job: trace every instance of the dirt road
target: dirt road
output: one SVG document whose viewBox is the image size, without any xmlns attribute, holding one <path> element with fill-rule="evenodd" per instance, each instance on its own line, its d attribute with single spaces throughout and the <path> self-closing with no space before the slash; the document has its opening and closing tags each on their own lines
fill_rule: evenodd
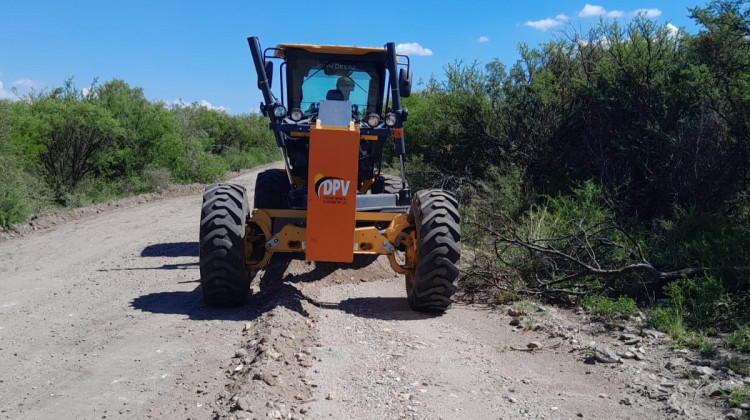
<svg viewBox="0 0 750 420">
<path fill-rule="evenodd" d="M 213 309 L 202 306 L 197 263 L 197 242 L 201 195 L 191 195 L 131 205 L 65 223 L 23 237 L 0 241 L 0 418 L 364 418 L 475 419 L 498 418 L 725 418 L 721 410 L 694 396 L 702 394 L 686 380 L 662 366 L 675 357 L 657 337 L 638 336 L 644 359 L 611 364 L 591 362 L 591 351 L 600 344 L 623 350 L 617 333 L 601 333 L 582 316 L 549 308 L 533 308 L 515 328 L 506 312 L 459 304 L 439 318 L 409 311 L 402 279 L 394 276 L 383 259 L 358 259 L 353 268 L 281 258 L 255 278 L 250 305 L 242 308 Z M 258 171 L 252 171 L 232 181 L 251 187 Z M 530 344 L 540 346 L 534 351 L 518 351 Z"/>
</svg>

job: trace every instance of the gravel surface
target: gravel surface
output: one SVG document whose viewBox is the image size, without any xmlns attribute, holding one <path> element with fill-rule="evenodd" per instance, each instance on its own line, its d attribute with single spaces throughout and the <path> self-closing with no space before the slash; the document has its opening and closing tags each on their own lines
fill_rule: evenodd
<svg viewBox="0 0 750 420">
<path fill-rule="evenodd" d="M 250 304 L 242 308 L 213 309 L 202 306 L 197 261 L 201 193 L 188 189 L 179 193 L 133 198 L 118 205 L 103 205 L 82 211 L 78 217 L 63 217 L 0 241 L 0 418 L 257 418 L 362 419 L 615 418 L 675 418 L 738 419 L 747 414 L 742 407 L 730 407 L 725 394 L 749 381 L 728 369 L 721 359 L 705 360 L 695 353 L 672 350 L 663 334 L 643 328 L 638 317 L 609 330 L 582 313 L 531 304 L 520 307 L 491 307 L 457 304 L 443 316 L 429 316 L 409 311 L 402 278 L 394 276 L 385 258 L 357 258 L 352 266 L 308 262 L 292 257 L 275 258 L 270 266 L 255 276 Z M 250 188 L 260 168 L 232 180 Z"/>
</svg>

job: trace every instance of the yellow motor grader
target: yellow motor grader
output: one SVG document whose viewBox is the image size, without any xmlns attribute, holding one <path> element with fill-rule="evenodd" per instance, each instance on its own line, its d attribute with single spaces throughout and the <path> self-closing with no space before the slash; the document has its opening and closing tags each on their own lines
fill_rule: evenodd
<svg viewBox="0 0 750 420">
<path fill-rule="evenodd" d="M 407 302 L 415 311 L 442 312 L 451 305 L 457 287 L 460 253 L 460 229 L 456 198 L 449 192 L 434 188 L 411 193 L 404 172 L 404 124 L 409 113 L 400 100 L 410 95 L 412 74 L 408 57 L 396 53 L 395 43 L 388 43 L 382 48 L 297 44 L 283 44 L 262 51 L 257 36 L 248 40 L 263 99 L 259 110 L 268 118 L 285 168 L 267 170 L 259 174 L 255 186 L 253 207 L 249 207 L 246 188 L 229 183 L 207 185 L 203 198 L 200 227 L 200 271 L 204 303 L 214 306 L 243 305 L 247 300 L 252 274 L 266 266 L 275 252 L 304 253 L 305 260 L 351 263 L 355 254 L 386 254 L 394 271 L 405 276 Z M 400 164 L 400 177 L 382 174 L 383 148 L 391 138 Z M 271 91 L 275 63 L 278 70 L 278 97 Z"/>
</svg>

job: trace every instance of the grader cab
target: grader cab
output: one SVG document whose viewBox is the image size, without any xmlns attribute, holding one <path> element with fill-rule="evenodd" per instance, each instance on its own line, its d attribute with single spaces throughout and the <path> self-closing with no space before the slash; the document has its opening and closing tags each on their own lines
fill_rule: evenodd
<svg viewBox="0 0 750 420">
<path fill-rule="evenodd" d="M 396 53 L 394 42 L 382 48 L 288 44 L 262 50 L 256 36 L 248 40 L 263 99 L 259 110 L 268 117 L 285 167 L 260 172 L 255 185 L 253 207 L 249 206 L 245 187 L 223 182 L 207 186 L 203 198 L 200 231 L 200 270 L 204 301 L 211 306 L 242 305 L 247 301 L 252 274 L 266 267 L 274 253 L 304 253 L 305 260 L 351 263 L 355 254 L 378 254 L 387 256 L 394 271 L 404 275 L 409 306 L 417 311 L 442 312 L 451 305 L 457 287 L 460 252 L 460 230 L 456 199 L 451 193 L 438 189 L 428 189 L 411 193 L 404 170 L 405 141 L 403 125 L 409 114 L 400 101 L 411 92 L 411 71 L 408 57 Z M 400 177 L 382 174 L 383 149 L 390 138 L 393 142 L 395 155 L 399 159 Z M 278 97 L 272 91 L 275 66 L 278 73 Z"/>
</svg>

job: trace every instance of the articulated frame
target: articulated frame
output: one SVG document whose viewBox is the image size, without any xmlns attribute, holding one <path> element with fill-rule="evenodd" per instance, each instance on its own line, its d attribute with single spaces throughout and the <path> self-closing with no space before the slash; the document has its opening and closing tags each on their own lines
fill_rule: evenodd
<svg viewBox="0 0 750 420">
<path fill-rule="evenodd" d="M 388 226 L 381 230 L 374 226 L 356 227 L 353 233 L 353 254 L 374 254 L 387 255 L 393 270 L 400 274 L 413 274 L 416 258 L 416 240 L 413 226 L 408 221 L 405 213 L 355 212 L 356 222 L 389 222 Z M 246 224 L 245 247 L 245 266 L 251 270 L 259 270 L 267 265 L 274 252 L 304 252 L 306 232 L 304 227 L 291 222 L 283 226 L 276 234 L 272 234 L 273 219 L 293 219 L 297 221 L 306 221 L 306 210 L 285 210 L 255 209 Z M 403 250 L 405 254 L 405 262 L 401 263 L 396 260 L 396 250 Z"/>
</svg>

